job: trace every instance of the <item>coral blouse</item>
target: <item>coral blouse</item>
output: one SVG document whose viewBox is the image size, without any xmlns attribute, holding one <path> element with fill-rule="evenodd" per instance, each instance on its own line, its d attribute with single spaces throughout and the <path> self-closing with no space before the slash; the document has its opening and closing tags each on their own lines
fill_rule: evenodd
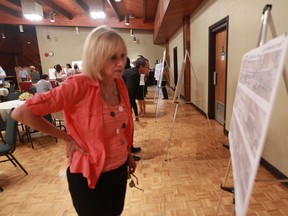
<svg viewBox="0 0 288 216">
<path fill-rule="evenodd" d="M 71 173 L 82 173 L 85 178 L 87 178 L 89 188 L 94 188 L 101 173 L 105 162 L 106 156 L 104 145 L 105 140 L 104 135 L 103 100 L 101 96 L 99 82 L 85 75 L 81 74 L 81 75 L 72 76 L 70 77 L 58 87 L 53 89 L 48 92 L 37 94 L 26 101 L 26 106 L 36 115 L 42 116 L 51 113 L 63 110 L 66 124 L 67 132 L 85 151 L 89 152 L 89 155 L 85 155 L 77 151 L 74 154 L 71 164 L 68 163 Z M 127 89 L 122 79 L 117 79 L 116 82 L 118 92 L 120 96 L 120 101 L 129 109 L 130 105 Z M 133 124 L 131 112 L 127 112 L 128 116 L 128 120 L 124 134 L 126 141 L 127 157 L 132 143 L 132 132 Z"/>
</svg>

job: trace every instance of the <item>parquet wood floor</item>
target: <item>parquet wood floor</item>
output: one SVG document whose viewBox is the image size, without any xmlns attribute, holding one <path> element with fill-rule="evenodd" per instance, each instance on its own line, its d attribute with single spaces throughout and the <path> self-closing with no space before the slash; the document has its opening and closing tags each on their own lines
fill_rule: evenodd
<svg viewBox="0 0 288 216">
<path fill-rule="evenodd" d="M 159 99 L 157 119 L 156 115 L 156 104 L 154 98 L 154 87 L 150 87 L 147 102 L 147 115 L 135 123 L 135 146 L 142 147 L 142 152 L 138 154 L 142 159 L 138 163 L 136 174 L 139 179 L 139 187 L 144 189 L 144 192 L 128 186 L 125 207 L 122 216 L 210 216 L 215 215 L 221 193 L 220 185 L 224 181 L 229 159 L 229 151 L 222 145 L 228 142 L 223 133 L 223 127 L 214 121 L 210 121 L 212 130 L 210 130 L 207 119 L 188 104 L 179 105 L 173 132 L 170 143 L 169 138 L 171 134 L 171 126 L 176 105 L 170 100 Z M 0 163 L 0 184 L 5 189 L 0 195 L 0 215 L 23 216 L 29 215 L 46 216 L 72 216 L 76 215 L 67 189 L 65 147 L 64 142 L 59 140 L 57 144 L 53 138 L 45 136 L 34 138 L 34 150 L 27 144 L 19 144 L 14 154 L 30 174 L 26 176 L 19 168 L 14 167 L 10 162 Z M 262 216 L 271 215 L 275 216 L 288 215 L 288 188 L 279 183 L 256 182 L 254 188 L 247 215 L 256 216 Z M 232 206 L 232 194 L 224 191 L 218 215 L 231 215 Z M 274 179 L 267 171 L 260 167 L 256 178 Z M 232 171 L 230 171 L 227 184 L 232 186 Z"/>
</svg>

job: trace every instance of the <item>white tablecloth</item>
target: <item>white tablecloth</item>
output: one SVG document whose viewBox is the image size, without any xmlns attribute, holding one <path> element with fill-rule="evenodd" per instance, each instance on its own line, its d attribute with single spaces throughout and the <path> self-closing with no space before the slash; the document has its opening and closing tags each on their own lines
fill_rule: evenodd
<svg viewBox="0 0 288 216">
<path fill-rule="evenodd" d="M 0 113 L 1 117 L 5 122 L 7 117 L 7 116 L 12 108 L 15 108 L 25 103 L 25 101 L 16 100 L 13 100 L 9 101 L 0 103 Z"/>
<path fill-rule="evenodd" d="M 15 108 L 25 103 L 25 101 L 22 101 L 18 99 L 19 100 L 13 100 L 1 103 L 0 104 L 0 113 L 1 117 L 5 122 L 7 117 L 7 116 L 12 108 Z M 58 111 L 60 112 L 52 113 L 51 112 L 52 118 L 57 119 L 59 119 L 64 120 L 63 113 L 62 111 Z"/>
</svg>

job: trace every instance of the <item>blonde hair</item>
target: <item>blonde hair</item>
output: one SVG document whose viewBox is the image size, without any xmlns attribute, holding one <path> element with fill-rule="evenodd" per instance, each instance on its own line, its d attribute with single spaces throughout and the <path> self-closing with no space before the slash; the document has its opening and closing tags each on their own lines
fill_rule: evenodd
<svg viewBox="0 0 288 216">
<path fill-rule="evenodd" d="M 95 79 L 102 79 L 101 73 L 105 63 L 117 52 L 123 52 L 127 55 L 127 48 L 125 43 L 121 36 L 113 29 L 106 26 L 99 26 L 90 32 L 86 39 L 84 46 L 83 53 L 83 62 L 82 67 L 83 73 Z"/>
</svg>

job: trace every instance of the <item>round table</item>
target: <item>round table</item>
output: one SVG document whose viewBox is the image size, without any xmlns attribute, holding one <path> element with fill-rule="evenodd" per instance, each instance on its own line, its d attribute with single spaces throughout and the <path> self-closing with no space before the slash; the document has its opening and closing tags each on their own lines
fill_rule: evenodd
<svg viewBox="0 0 288 216">
<path fill-rule="evenodd" d="M 12 108 L 15 108 L 25 103 L 25 101 L 22 101 L 18 99 L 17 100 L 13 100 L 5 102 L 0 103 L 0 113 L 1 117 L 5 122 L 7 117 L 7 116 Z"/>
</svg>

